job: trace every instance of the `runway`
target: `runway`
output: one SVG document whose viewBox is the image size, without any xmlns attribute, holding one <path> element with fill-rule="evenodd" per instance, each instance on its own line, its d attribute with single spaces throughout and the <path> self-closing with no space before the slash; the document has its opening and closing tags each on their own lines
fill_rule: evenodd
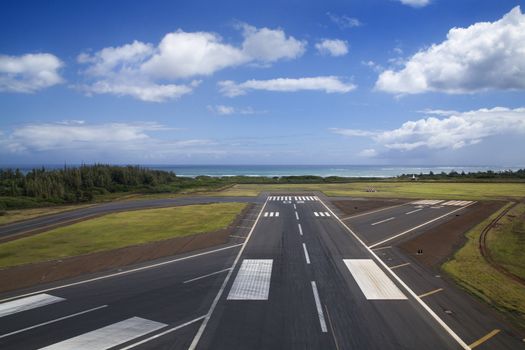
<svg viewBox="0 0 525 350">
<path fill-rule="evenodd" d="M 7 294 L 0 297 L 0 348 L 5 349 L 331 349 L 523 349 L 523 343 L 468 296 L 419 267 L 391 248 L 397 241 L 449 220 L 469 209 L 472 203 L 408 203 L 349 218 L 342 217 L 321 194 L 283 194 L 268 196 L 248 213 L 245 224 L 249 228 L 239 231 L 228 245 L 128 267 L 123 269 Z"/>
</svg>

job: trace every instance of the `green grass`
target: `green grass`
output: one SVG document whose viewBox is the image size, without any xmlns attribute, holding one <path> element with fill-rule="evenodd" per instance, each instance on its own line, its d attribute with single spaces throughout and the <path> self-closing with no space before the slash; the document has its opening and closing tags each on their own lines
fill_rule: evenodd
<svg viewBox="0 0 525 350">
<path fill-rule="evenodd" d="M 486 225 L 498 215 L 499 211 L 467 233 L 467 243 L 455 254 L 453 259 L 447 262 L 442 266 L 443 270 L 457 282 L 462 287 L 475 296 L 483 300 L 504 314 L 518 325 L 525 329 L 525 288 L 521 285 L 498 271 L 488 264 L 479 252 L 478 241 L 481 232 Z"/>
<path fill-rule="evenodd" d="M 515 275 L 525 279 L 525 204 L 519 204 L 513 208 L 499 221 L 499 225 L 490 232 L 487 239 L 487 244 L 492 256 L 493 260 Z"/>
<path fill-rule="evenodd" d="M 357 182 L 342 184 L 281 184 L 276 185 L 238 184 L 223 191 L 206 193 L 209 194 L 227 196 L 256 196 L 262 191 L 321 191 L 330 196 L 382 197 L 440 199 L 460 199 L 483 200 L 507 199 L 521 197 L 525 197 L 525 183 L 472 183 L 418 182 Z M 374 187 L 378 192 L 365 192 L 368 187 Z"/>
<path fill-rule="evenodd" d="M 227 227 L 244 208 L 246 204 L 238 203 L 221 203 L 219 204 L 193 205 L 168 208 L 142 210 L 112 214 L 49 231 L 44 233 L 0 244 L 0 268 L 63 258 L 135 245 L 172 238 L 213 231 Z"/>
</svg>

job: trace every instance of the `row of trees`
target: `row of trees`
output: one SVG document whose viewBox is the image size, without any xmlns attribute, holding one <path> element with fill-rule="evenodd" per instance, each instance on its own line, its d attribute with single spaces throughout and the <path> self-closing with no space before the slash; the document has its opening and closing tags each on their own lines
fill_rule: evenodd
<svg viewBox="0 0 525 350">
<path fill-rule="evenodd" d="M 466 173 L 463 171 L 460 173 L 454 170 L 448 173 L 443 172 L 436 174 L 431 171 L 427 174 L 422 173 L 418 175 L 417 174 L 418 178 L 423 180 L 428 179 L 438 180 L 441 179 L 467 179 L 471 180 L 482 179 L 500 179 L 504 180 L 525 179 L 525 169 L 520 169 L 516 171 L 509 170 L 501 171 L 493 171 L 491 170 L 475 172 L 470 172 Z M 404 179 L 412 177 L 412 174 L 403 174 L 398 178 Z"/>
</svg>

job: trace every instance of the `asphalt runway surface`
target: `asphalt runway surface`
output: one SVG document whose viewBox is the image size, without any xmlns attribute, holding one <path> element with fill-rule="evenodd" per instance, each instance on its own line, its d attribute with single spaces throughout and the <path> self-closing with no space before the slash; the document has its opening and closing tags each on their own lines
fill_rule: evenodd
<svg viewBox="0 0 525 350">
<path fill-rule="evenodd" d="M 243 224 L 226 245 L 154 261 L 117 270 L 0 295 L 0 348 L 5 349 L 345 349 L 523 349 L 525 344 L 483 306 L 445 281 L 418 266 L 395 249 L 395 243 L 455 217 L 470 209 L 471 203 L 407 203 L 349 217 L 341 216 L 321 194 L 295 195 L 285 193 L 264 198 L 244 217 Z"/>
</svg>

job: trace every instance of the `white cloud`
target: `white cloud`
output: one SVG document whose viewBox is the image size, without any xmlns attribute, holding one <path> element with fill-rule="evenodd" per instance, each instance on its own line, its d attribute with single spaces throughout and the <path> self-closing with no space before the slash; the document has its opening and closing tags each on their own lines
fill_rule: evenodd
<svg viewBox="0 0 525 350">
<path fill-rule="evenodd" d="M 417 8 L 424 7 L 430 4 L 432 2 L 429 0 L 399 0 L 402 4 Z"/>
<path fill-rule="evenodd" d="M 414 55 L 404 64 L 404 68 L 398 71 L 390 70 L 384 71 L 379 77 L 376 83 L 376 89 L 392 93 L 409 94 L 437 91 L 448 93 L 467 93 L 495 89 L 505 90 L 518 89 L 525 89 L 525 22 L 525 17 L 518 6 L 511 11 L 498 21 L 477 23 L 467 28 L 454 28 L 450 30 L 445 41 L 441 43 L 420 51 Z"/>
<path fill-rule="evenodd" d="M 364 149 L 358 153 L 358 156 L 368 158 L 372 158 L 378 155 L 378 152 L 374 149 Z"/>
<path fill-rule="evenodd" d="M 385 131 L 367 131 L 351 129 L 332 129 L 333 132 L 350 137 L 370 137 L 379 144 L 388 149 L 404 151 L 408 151 L 420 148 L 435 149 L 458 149 L 479 143 L 488 137 L 500 135 L 525 135 L 525 108 L 512 109 L 500 107 L 485 109 L 452 114 L 442 120 L 432 116 L 414 121 L 405 122 L 399 128 Z"/>
<path fill-rule="evenodd" d="M 47 53 L 40 53 L 38 54 L 27 54 L 19 56 L 14 56 L 0 55 L 0 91 L 24 93 L 30 93 L 64 82 L 59 73 L 60 68 L 63 66 L 63 62 L 54 55 Z"/>
<path fill-rule="evenodd" d="M 349 28 L 358 27 L 362 25 L 362 23 L 356 18 L 350 17 L 346 15 L 338 15 L 328 12 L 326 13 L 330 20 L 334 23 L 341 29 L 345 29 Z"/>
<path fill-rule="evenodd" d="M 249 80 L 239 84 L 229 80 L 219 82 L 220 91 L 225 95 L 229 97 L 233 97 L 246 94 L 248 90 L 260 90 L 280 92 L 292 92 L 309 90 L 312 91 L 323 91 L 327 93 L 347 93 L 357 88 L 354 84 L 342 81 L 339 77 L 333 76 L 320 76 L 318 77 L 296 78 L 281 78 L 266 80 Z"/>
<path fill-rule="evenodd" d="M 336 39 L 324 39 L 315 45 L 316 49 L 322 54 L 328 54 L 334 56 L 345 56 L 348 52 L 348 45 L 347 41 Z"/>
<path fill-rule="evenodd" d="M 192 91 L 198 84 L 198 82 L 173 84 L 171 81 L 199 76 L 208 76 L 219 70 L 244 64 L 251 63 L 268 65 L 279 60 L 297 58 L 305 52 L 306 42 L 297 40 L 280 29 L 256 28 L 247 24 L 241 24 L 243 44 L 239 47 L 225 43 L 218 34 L 206 32 L 185 32 L 181 30 L 166 34 L 157 46 L 139 41 L 117 47 L 108 47 L 92 54 L 84 53 L 78 56 L 77 62 L 88 65 L 84 72 L 93 82 L 78 87 L 89 94 L 98 93 L 106 93 L 118 95 L 128 95 L 144 101 L 159 102 L 177 98 Z"/>
<path fill-rule="evenodd" d="M 235 114 L 248 115 L 260 113 L 264 113 L 264 111 L 259 111 L 255 110 L 251 107 L 237 108 L 232 106 L 220 105 L 216 105 L 214 106 L 207 106 L 207 108 L 210 112 L 221 115 L 231 115 Z"/>
</svg>

